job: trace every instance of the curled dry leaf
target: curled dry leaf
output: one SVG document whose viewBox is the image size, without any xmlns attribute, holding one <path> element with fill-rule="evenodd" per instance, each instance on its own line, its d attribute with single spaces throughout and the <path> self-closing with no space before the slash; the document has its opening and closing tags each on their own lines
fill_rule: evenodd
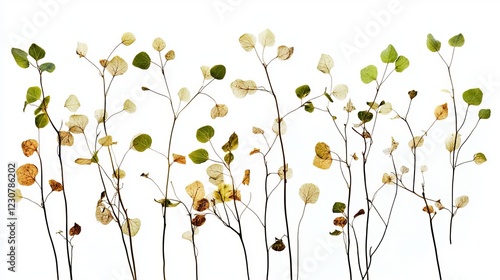
<svg viewBox="0 0 500 280">
<path fill-rule="evenodd" d="M 38 168 L 33 164 L 28 163 L 21 166 L 16 170 L 17 179 L 19 184 L 25 186 L 30 186 L 36 182 L 36 177 L 38 173 Z"/>
<path fill-rule="evenodd" d="M 186 164 L 186 157 L 182 155 L 174 154 L 172 154 L 173 160 L 173 162 L 181 164 Z"/>
<path fill-rule="evenodd" d="M 192 225 L 197 227 L 201 226 L 206 222 L 206 218 L 204 214 L 196 214 L 194 218 L 192 220 Z"/>
<path fill-rule="evenodd" d="M 250 183 L 250 170 L 248 169 L 246 169 L 244 173 L 244 177 L 242 181 L 242 184 L 247 185 L 251 184 Z"/>
<path fill-rule="evenodd" d="M 110 146 L 117 143 L 118 142 L 113 142 L 112 136 L 110 135 L 108 135 L 103 137 L 99 139 L 98 138 L 98 143 L 103 146 Z"/>
<path fill-rule="evenodd" d="M 72 236 L 79 235 L 81 232 L 81 226 L 76 223 L 74 223 L 74 226 L 70 228 L 69 235 Z"/>
<path fill-rule="evenodd" d="M 223 166 L 220 164 L 211 164 L 206 170 L 206 172 L 209 177 L 209 182 L 217 186 L 224 182 L 223 171 Z"/>
<path fill-rule="evenodd" d="M 50 180 L 49 181 L 49 186 L 51 187 L 52 191 L 58 192 L 63 190 L 64 189 L 62 184 L 52 179 Z"/>
<path fill-rule="evenodd" d="M 256 127 L 252 127 L 252 133 L 255 134 L 264 134 L 264 130 L 260 128 Z"/>
<path fill-rule="evenodd" d="M 249 154 L 249 155 L 253 155 L 259 153 L 260 153 L 260 149 L 256 148 L 254 148 Z"/>
<path fill-rule="evenodd" d="M 405 166 L 401 166 L 400 168 L 400 172 L 403 174 L 405 174 L 409 172 L 409 168 Z"/>
<path fill-rule="evenodd" d="M 22 151 L 23 153 L 26 157 L 30 157 L 34 153 L 37 151 L 38 147 L 38 143 L 36 140 L 32 139 L 30 139 L 23 141 L 21 144 Z"/>
<path fill-rule="evenodd" d="M 223 203 L 228 202 L 234 199 L 234 200 L 241 201 L 241 194 L 239 190 L 236 190 L 235 194 L 234 194 L 232 185 L 223 183 L 218 186 L 218 189 L 213 192 L 213 198 L 215 201 L 215 203 Z"/>
<path fill-rule="evenodd" d="M 347 219 L 345 217 L 341 216 L 342 217 L 336 217 L 333 222 L 334 225 L 337 226 L 342 227 L 342 228 L 346 226 L 347 224 Z"/>
<path fill-rule="evenodd" d="M 435 206 L 439 209 L 437 210 L 441 210 L 445 209 L 444 205 L 439 201 L 441 200 L 437 200 L 435 203 Z"/>
<path fill-rule="evenodd" d="M 204 198 L 197 201 L 193 204 L 193 207 L 196 211 L 201 212 L 205 211 L 206 210 L 210 207 L 210 202 L 205 198 Z"/>
<path fill-rule="evenodd" d="M 88 48 L 87 44 L 81 42 L 77 42 L 77 46 L 76 53 L 81 59 L 81 57 L 85 57 L 87 53 L 88 49 Z"/>
<path fill-rule="evenodd" d="M 212 119 L 214 119 L 218 117 L 222 117 L 226 116 L 228 112 L 228 108 L 226 105 L 222 104 L 216 104 L 211 110 L 210 115 Z"/>
<path fill-rule="evenodd" d="M 328 169 L 331 165 L 333 161 L 330 148 L 326 143 L 322 142 L 318 142 L 315 147 L 315 154 L 316 154 L 313 161 L 313 165 L 321 169 Z"/>
<path fill-rule="evenodd" d="M 96 218 L 101 224 L 106 225 L 110 223 L 113 219 L 113 217 L 111 211 L 107 208 L 105 207 L 103 203 L 99 203 L 96 207 L 95 214 Z"/>
<path fill-rule="evenodd" d="M 61 145 L 66 146 L 72 146 L 74 143 L 74 138 L 71 132 L 65 131 L 59 131 L 59 135 L 61 143 Z"/>
<path fill-rule="evenodd" d="M 75 164 L 76 163 L 80 165 L 90 165 L 92 163 L 92 159 L 80 158 L 78 158 L 75 160 Z"/>
<path fill-rule="evenodd" d="M 314 184 L 310 183 L 306 183 L 301 186 L 299 190 L 299 194 L 302 200 L 303 200 L 305 204 L 312 204 L 316 203 L 319 197 L 320 193 L 320 189 Z"/>
<path fill-rule="evenodd" d="M 432 207 L 434 206 L 429 205 L 428 206 L 424 206 L 422 210 L 427 213 L 431 214 L 435 212 L 434 208 Z"/>
<path fill-rule="evenodd" d="M 356 109 L 351 100 L 350 98 L 346 105 L 343 109 L 347 112 L 349 113 L 355 110 L 356 110 Z"/>
<path fill-rule="evenodd" d="M 126 172 L 123 170 L 119 168 L 120 169 L 116 169 L 113 173 L 113 177 L 116 179 L 121 179 L 125 177 L 126 176 Z"/>
<path fill-rule="evenodd" d="M 140 220 L 136 218 L 132 219 L 129 218 L 124 221 L 121 227 L 123 233 L 132 237 L 136 235 L 140 229 L 141 223 L 141 221 Z"/>
<path fill-rule="evenodd" d="M 283 251 L 286 247 L 282 239 L 275 238 L 275 242 L 271 245 L 271 248 L 275 251 L 279 251 L 277 252 Z"/>
<path fill-rule="evenodd" d="M 441 105 L 440 105 L 435 108 L 434 114 L 436 118 L 436 120 L 443 120 L 447 118 L 448 114 L 448 105 L 449 104 L 445 103 Z"/>
<path fill-rule="evenodd" d="M 382 183 L 387 184 L 394 184 L 396 180 L 396 178 L 394 174 L 383 173 L 385 174 L 383 174 Z"/>
<path fill-rule="evenodd" d="M 360 209 L 354 216 L 353 218 L 356 218 L 357 217 L 365 214 L 365 210 L 364 209 Z"/>
<path fill-rule="evenodd" d="M 289 47 L 285 46 L 281 45 L 283 46 L 279 46 L 277 52 L 277 58 L 281 60 L 286 60 L 290 59 L 294 51 L 294 49 L 293 47 Z"/>
<path fill-rule="evenodd" d="M 170 50 L 165 54 L 165 58 L 168 62 L 168 60 L 172 60 L 175 59 L 175 51 L 171 50 Z"/>
</svg>

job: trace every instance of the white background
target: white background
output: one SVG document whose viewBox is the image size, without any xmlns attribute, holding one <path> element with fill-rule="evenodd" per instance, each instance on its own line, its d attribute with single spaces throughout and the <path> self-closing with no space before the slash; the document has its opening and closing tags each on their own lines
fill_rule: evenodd
<svg viewBox="0 0 500 280">
<path fill-rule="evenodd" d="M 19 165 L 36 160 L 22 156 L 20 141 L 37 137 L 31 107 L 22 112 L 26 89 L 38 84 L 36 71 L 18 68 L 9 52 L 12 47 L 27 49 L 33 41 L 47 51 L 45 60 L 56 64 L 56 72 L 44 75 L 46 89 L 52 97 L 52 113 L 63 123 L 71 113 L 62 107 L 69 93 L 77 95 L 83 105 L 78 112 L 91 117 L 101 103 L 100 79 L 93 67 L 75 54 L 77 41 L 84 42 L 89 46 L 88 57 L 96 63 L 107 56 L 125 31 L 134 33 L 138 41 L 128 47 L 121 46 L 117 52 L 130 66 L 127 74 L 116 79 L 110 108 L 118 110 L 125 99 L 131 99 L 139 107 L 135 115 L 122 114 L 111 128 L 111 134 L 119 143 L 116 154 L 123 154 L 132 136 L 138 133 L 151 134 L 155 150 L 165 151 L 169 124 L 165 100 L 139 91 L 141 85 L 155 86 L 156 73 L 139 70 L 131 65 L 134 55 L 142 50 L 152 54 L 151 41 L 161 36 L 176 53 L 168 72 L 172 92 L 187 86 L 193 94 L 201 85 L 200 65 L 224 64 L 227 68 L 226 79 L 214 83 L 207 90 L 218 102 L 228 104 L 230 112 L 225 119 L 210 120 L 209 111 L 213 104 L 206 98 L 199 99 L 181 120 L 173 151 L 185 155 L 203 145 L 195 141 L 194 132 L 199 126 L 210 124 L 216 129 L 215 146 L 220 147 L 234 131 L 240 136 L 239 160 L 234 169 L 239 177 L 246 168 L 252 168 L 252 183 L 242 189 L 244 195 L 252 191 L 255 210 L 261 213 L 259 198 L 262 194 L 262 167 L 259 160 L 247 156 L 248 151 L 264 143 L 251 134 L 251 126 L 259 126 L 272 135 L 270 127 L 275 116 L 271 99 L 260 92 L 242 99 L 235 99 L 228 84 L 237 78 L 254 80 L 260 85 L 266 85 L 264 73 L 254 53 L 242 50 L 238 42 L 239 36 L 248 32 L 256 35 L 267 28 L 275 33 L 277 45 L 295 46 L 295 53 L 289 62 L 274 61 L 270 71 L 285 113 L 300 104 L 292 90 L 303 84 L 309 84 L 316 96 L 330 83 L 328 77 L 315 69 L 320 55 L 325 52 L 335 59 L 334 84 L 345 83 L 358 110 L 373 97 L 374 84 L 364 85 L 359 79 L 359 70 L 369 64 L 377 65 L 381 74 L 380 52 L 390 43 L 410 60 L 411 66 L 403 73 L 394 73 L 382 88 L 382 96 L 401 112 L 406 109 L 408 89 L 419 90 L 411 116 L 415 133 L 425 130 L 432 121 L 434 106 L 451 101 L 441 89 L 450 89 L 446 69 L 437 54 L 428 51 L 424 43 L 429 32 L 443 43 L 442 54 L 448 60 L 451 52 L 446 40 L 459 33 L 465 34 L 466 44 L 457 50 L 453 70 L 457 95 L 470 88 L 480 87 L 484 94 L 482 107 L 492 108 L 492 118 L 482 122 L 462 153 L 464 161 L 477 152 L 484 152 L 489 161 L 481 166 L 470 164 L 459 169 L 455 194 L 470 196 L 470 204 L 455 218 L 453 246 L 447 242 L 449 215 L 441 211 L 434 220 L 444 279 L 494 279 L 497 275 L 499 244 L 496 208 L 499 195 L 497 179 L 499 153 L 495 146 L 500 83 L 497 29 L 499 25 L 496 1 L 259 1 L 241 0 L 169 1 L 89 1 L 61 0 L 19 1 L 1 1 L 0 48 L 1 159 L 3 189 L 1 202 L 2 224 L 6 223 L 6 163 L 15 160 Z M 334 201 L 346 201 L 346 191 L 336 167 L 324 172 L 311 165 L 316 142 L 323 141 L 341 152 L 338 134 L 326 115 L 316 112 L 311 115 L 301 110 L 286 120 L 289 128 L 284 138 L 294 176 L 289 183 L 289 214 L 293 239 L 303 203 L 296 193 L 302 183 L 313 182 L 321 188 L 318 204 L 308 206 L 301 233 L 301 279 L 347 279 L 346 259 L 341 238 L 327 235 L 333 229 L 331 207 Z M 95 167 L 77 166 L 72 163 L 76 157 L 85 155 L 82 137 L 75 137 L 76 146 L 64 148 L 70 221 L 82 225 L 82 233 L 74 239 L 74 279 L 130 279 L 116 225 L 101 226 L 94 218 L 95 205 L 102 190 Z M 435 263 L 427 217 L 422 211 L 422 201 L 401 190 L 388 234 L 373 262 L 371 279 L 437 279 Z M 149 151 L 142 154 L 132 152 L 123 168 L 127 173 L 124 195 L 131 216 L 142 219 L 142 228 L 134 239 L 139 279 L 161 279 L 161 212 L 153 199 L 161 196 L 154 186 L 137 175 L 148 171 L 160 184 L 164 184 L 165 160 Z M 40 209 L 25 200 L 17 206 L 18 272 L 6 272 L 7 227 L 0 227 L 1 279 L 54 279 L 53 257 Z M 200 263 L 200 279 L 245 279 L 240 241 L 215 219 L 210 216 L 197 237 Z M 444 137 L 450 134 L 453 126 L 450 119 L 436 125 L 427 139 L 418 162 L 429 166 L 426 181 L 427 195 L 450 205 L 448 152 L 444 148 Z M 194 279 L 192 251 L 188 241 L 180 238 L 189 227 L 182 208 L 175 208 L 170 216 L 168 239 L 168 271 L 170 279 Z M 395 158 L 399 165 L 407 163 L 409 135 L 398 122 L 385 117 L 380 120 L 380 133 L 370 159 L 370 185 L 373 191 L 379 187 L 383 173 L 391 171 L 388 157 L 381 152 L 389 146 L 391 135 L 399 142 L 401 154 Z M 252 279 L 263 279 L 264 255 L 262 231 L 252 214 L 244 213 L 245 235 L 249 252 Z M 189 162 L 186 166 L 176 167 L 173 179 L 178 194 L 185 200 L 184 187 L 197 179 L 209 186 L 204 170 L 207 165 L 195 166 Z M 58 175 L 52 146 L 55 135 L 47 128 L 42 131 L 47 178 Z M 63 228 L 61 194 L 56 192 L 48 199 L 52 233 Z M 272 279 L 286 279 L 286 254 L 272 252 Z M 54 235 L 58 247 L 62 276 L 66 279 L 64 243 L 60 236 Z M 35 186 L 21 188 L 23 194 L 39 201 L 39 193 Z M 394 189 L 383 189 L 378 202 L 382 208 Z M 270 237 L 280 237 L 285 233 L 282 226 L 271 228 Z M 360 188 L 361 169 L 359 161 L 355 166 L 355 180 Z M 362 153 L 359 139 L 354 140 L 351 152 Z M 340 116 L 345 101 L 337 101 L 333 106 Z M 282 218 L 277 207 L 272 218 L 278 225 Z M 277 154 L 270 164 L 276 171 L 280 165 Z M 352 209 L 365 207 L 360 195 Z M 274 195 L 273 200 L 278 208 L 281 198 Z M 471 121 L 478 112 L 473 108 Z"/>
</svg>

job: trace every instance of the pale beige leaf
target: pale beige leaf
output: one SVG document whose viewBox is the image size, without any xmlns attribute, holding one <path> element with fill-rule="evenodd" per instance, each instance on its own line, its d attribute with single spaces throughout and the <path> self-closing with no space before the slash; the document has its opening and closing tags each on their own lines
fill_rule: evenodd
<svg viewBox="0 0 500 280">
<path fill-rule="evenodd" d="M 320 189 L 314 184 L 310 183 L 306 183 L 301 186 L 299 190 L 299 195 L 306 205 L 308 203 L 312 204 L 316 203 L 319 197 L 320 193 Z"/>
<path fill-rule="evenodd" d="M 440 105 L 435 108 L 434 114 L 437 120 L 443 120 L 447 118 L 448 114 L 448 105 L 449 104 L 445 103 L 441 105 Z"/>
<path fill-rule="evenodd" d="M 283 46 L 279 46 L 277 52 L 277 58 L 281 60 L 286 60 L 290 59 L 294 51 L 294 49 L 293 47 L 289 47 L 285 46 L 281 45 Z"/>
<path fill-rule="evenodd" d="M 132 44 L 136 39 L 134 35 L 130 32 L 127 32 L 123 34 L 121 39 L 123 44 L 126 46 L 128 46 Z"/>
<path fill-rule="evenodd" d="M 323 73 L 328 74 L 329 74 L 334 65 L 334 62 L 331 56 L 327 54 L 322 54 L 319 60 L 317 67 L 317 69 Z"/>
<path fill-rule="evenodd" d="M 409 141 L 408 146 L 412 149 L 416 148 L 417 147 L 421 147 L 424 143 L 424 138 L 421 136 L 416 136 L 411 140 Z"/>
<path fill-rule="evenodd" d="M 70 95 L 66 100 L 64 106 L 65 107 L 71 112 L 76 112 L 80 106 L 80 103 L 76 95 Z"/>
<path fill-rule="evenodd" d="M 131 219 L 129 218 L 124 221 L 121 227 L 123 233 L 132 237 L 136 235 L 140 229 L 141 225 L 141 221 L 137 218 Z"/>
<path fill-rule="evenodd" d="M 20 189 L 16 188 L 14 194 L 14 198 L 15 202 L 17 202 L 21 201 L 22 197 L 23 199 L 22 193 Z"/>
<path fill-rule="evenodd" d="M 161 51 L 166 47 L 166 45 L 165 41 L 161 38 L 157 37 L 159 38 L 155 38 L 152 44 L 152 46 L 155 50 L 160 52 Z"/>
<path fill-rule="evenodd" d="M 356 109 L 353 104 L 350 98 L 346 105 L 343 109 L 349 113 L 355 110 Z"/>
<path fill-rule="evenodd" d="M 252 94 L 256 92 L 257 88 L 256 84 L 254 81 L 250 80 L 245 81 L 240 79 L 237 79 L 230 84 L 231 88 L 234 95 L 238 98 L 242 98 L 246 96 L 248 94 Z"/>
<path fill-rule="evenodd" d="M 206 170 L 206 172 L 209 177 L 209 182 L 216 186 L 221 185 L 219 184 L 224 183 L 223 166 L 220 164 L 211 164 Z"/>
<path fill-rule="evenodd" d="M 113 142 L 112 136 L 110 135 L 106 136 L 105 136 L 99 139 L 98 138 L 98 143 L 103 146 L 110 146 L 114 144 L 116 144 L 116 142 Z"/>
<path fill-rule="evenodd" d="M 457 134 L 453 133 L 445 139 L 445 146 L 448 151 L 451 152 L 459 148 L 461 144 L 461 134 Z M 455 136 L 456 134 L 456 138 Z"/>
<path fill-rule="evenodd" d="M 112 212 L 101 203 L 99 203 L 96 207 L 95 214 L 97 221 L 99 221 L 101 224 L 106 225 L 110 223 L 113 219 Z"/>
<path fill-rule="evenodd" d="M 118 56 L 114 56 L 108 63 L 106 67 L 106 68 L 111 75 L 114 76 L 122 75 L 127 71 L 128 67 L 128 66 L 127 62 L 120 57 Z"/>
<path fill-rule="evenodd" d="M 287 180 L 292 178 L 293 176 L 293 170 L 287 166 L 289 165 L 287 163 L 286 166 L 286 178 Z M 278 171 L 278 174 L 279 176 L 282 180 L 285 179 L 285 168 L 282 166 L 281 166 Z"/>
<path fill-rule="evenodd" d="M 394 184 L 396 180 L 396 176 L 393 174 L 384 173 L 383 175 L 382 182 L 382 183 L 387 184 Z"/>
<path fill-rule="evenodd" d="M 212 119 L 214 119 L 218 117 L 222 117 L 226 116 L 228 112 L 228 108 L 226 105 L 222 104 L 216 104 L 211 110 L 210 114 Z"/>
<path fill-rule="evenodd" d="M 386 115 L 392 112 L 392 104 L 389 102 L 387 102 L 385 103 L 379 107 L 379 113 L 383 115 Z"/>
<path fill-rule="evenodd" d="M 36 177 L 38 173 L 38 167 L 33 164 L 28 163 L 21 166 L 16 170 L 17 180 L 20 185 L 26 186 L 30 186 L 36 182 Z"/>
<path fill-rule="evenodd" d="M 204 80 L 208 80 L 213 79 L 213 78 L 210 73 L 210 69 L 212 69 L 208 66 L 201 66 L 200 68 L 203 76 L 204 78 Z"/>
<path fill-rule="evenodd" d="M 275 35 L 268 29 L 266 29 L 259 34 L 259 40 L 260 44 L 264 47 L 269 47 L 274 45 L 275 43 Z"/>
<path fill-rule="evenodd" d="M 248 52 L 255 48 L 256 39 L 254 35 L 247 33 L 246 33 L 241 36 L 240 36 L 239 40 L 240 44 L 244 50 Z"/>
<path fill-rule="evenodd" d="M 88 121 L 89 121 L 87 116 L 83 115 L 71 115 L 68 122 L 66 122 L 66 126 L 68 126 L 70 132 L 75 134 L 79 134 L 84 132 L 86 125 L 87 127 Z"/>
<path fill-rule="evenodd" d="M 80 58 L 86 56 L 88 49 L 88 48 L 87 44 L 81 42 L 77 42 L 77 47 L 76 51 L 77 55 L 79 55 Z"/>
<path fill-rule="evenodd" d="M 193 240 L 193 232 L 191 231 L 187 231 L 182 234 L 182 238 L 186 240 L 191 241 Z M 199 231 L 198 227 L 194 227 L 194 235 L 197 235 Z"/>
<path fill-rule="evenodd" d="M 195 202 L 204 198 L 205 196 L 205 190 L 203 185 L 200 181 L 196 181 L 186 186 L 186 188 L 185 189 L 187 194 L 193 199 L 193 202 Z"/>
<path fill-rule="evenodd" d="M 335 87 L 332 92 L 332 94 L 335 98 L 339 100 L 343 100 L 347 97 L 348 91 L 348 86 L 344 84 L 340 84 L 336 86 Z"/>
<path fill-rule="evenodd" d="M 123 106 L 123 110 L 127 112 L 128 113 L 134 113 L 136 111 L 136 107 L 135 102 L 134 104 L 131 100 L 127 99 L 126 101 L 125 99 Z"/>
<path fill-rule="evenodd" d="M 109 118 L 108 117 L 108 113 L 104 114 L 104 109 L 99 109 L 95 111 L 94 116 L 96 119 L 98 123 L 103 123 L 105 119 Z"/>
<path fill-rule="evenodd" d="M 188 102 L 189 101 L 191 97 L 190 96 L 190 91 L 185 87 L 184 87 L 179 90 L 178 95 L 181 101 L 186 102 Z"/>
<path fill-rule="evenodd" d="M 458 197 L 455 200 L 455 206 L 458 208 L 464 208 L 469 202 L 469 197 L 465 195 Z"/>
<path fill-rule="evenodd" d="M 264 130 L 260 128 L 256 127 L 252 127 L 252 133 L 255 134 L 264 134 Z"/>
<path fill-rule="evenodd" d="M 287 126 L 284 120 L 279 121 L 279 119 L 275 119 L 275 123 L 274 121 L 272 128 L 272 131 L 278 135 L 279 135 L 280 131 L 282 136 L 283 135 L 285 134 L 287 130 Z"/>
</svg>

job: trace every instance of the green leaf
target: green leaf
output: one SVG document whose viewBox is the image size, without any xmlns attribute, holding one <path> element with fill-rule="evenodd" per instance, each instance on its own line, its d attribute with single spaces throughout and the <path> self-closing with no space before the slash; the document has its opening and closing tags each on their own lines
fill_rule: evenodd
<svg viewBox="0 0 500 280">
<path fill-rule="evenodd" d="M 39 106 L 34 112 L 35 115 L 37 115 L 42 112 L 44 112 L 48 109 L 48 105 L 49 105 L 51 99 L 50 96 L 46 96 L 42 101 Z"/>
<path fill-rule="evenodd" d="M 224 156 L 224 160 L 229 166 L 234 159 L 234 155 L 230 152 L 228 153 Z"/>
<path fill-rule="evenodd" d="M 226 71 L 226 69 L 224 65 L 214 65 L 210 70 L 210 74 L 214 79 L 221 80 L 225 77 Z"/>
<path fill-rule="evenodd" d="M 478 88 L 474 88 L 468 90 L 463 93 L 463 99 L 468 105 L 472 105 L 477 106 L 481 104 L 483 95 L 482 91 Z"/>
<path fill-rule="evenodd" d="M 461 33 L 457 35 L 456 35 L 451 38 L 450 38 L 448 42 L 450 46 L 455 47 L 462 47 L 464 45 L 465 41 L 464 37 Z"/>
<path fill-rule="evenodd" d="M 28 51 L 30 56 L 37 61 L 45 57 L 45 53 L 44 49 L 43 49 L 37 45 L 36 44 L 32 44 L 29 49 L 29 51 Z"/>
<path fill-rule="evenodd" d="M 154 201 L 162 205 L 162 207 L 175 207 L 179 205 L 181 203 L 179 202 L 174 203 L 172 202 L 168 199 L 163 198 L 158 200 L 154 199 Z"/>
<path fill-rule="evenodd" d="M 33 87 L 28 88 L 26 96 L 26 101 L 29 105 L 30 104 L 39 100 L 40 100 L 41 96 L 41 88 L 37 86 L 33 86 Z"/>
<path fill-rule="evenodd" d="M 152 138 L 147 134 L 140 134 L 133 139 L 132 143 L 132 147 L 139 152 L 143 152 L 151 147 L 152 143 Z"/>
<path fill-rule="evenodd" d="M 190 153 L 188 156 L 192 161 L 192 162 L 196 164 L 200 164 L 205 162 L 209 159 L 209 155 L 207 151 L 204 149 L 199 149 Z"/>
<path fill-rule="evenodd" d="M 395 62 L 398 57 L 398 54 L 396 50 L 392 44 L 389 44 L 387 48 L 383 51 L 382 51 L 380 56 L 383 63 L 391 63 Z"/>
<path fill-rule="evenodd" d="M 215 132 L 214 131 L 213 127 L 212 127 L 208 125 L 206 126 L 204 126 L 198 129 L 196 133 L 196 137 L 199 142 L 204 143 L 208 142 L 213 137 Z"/>
<path fill-rule="evenodd" d="M 55 64 L 48 62 L 46 63 L 42 63 L 44 64 L 40 65 L 40 69 L 43 73 L 43 71 L 48 71 L 46 72 L 52 73 L 55 69 Z"/>
<path fill-rule="evenodd" d="M 427 37 L 427 48 L 432 52 L 437 52 L 439 51 L 441 46 L 441 42 L 435 39 L 432 34 L 428 34 Z"/>
<path fill-rule="evenodd" d="M 489 109 L 481 109 L 478 114 L 480 120 L 481 119 L 489 119 L 491 114 L 491 110 Z"/>
<path fill-rule="evenodd" d="M 377 79 L 378 73 L 377 67 L 373 65 L 369 65 L 362 69 L 360 72 L 361 79 L 363 83 L 368 84 Z"/>
<path fill-rule="evenodd" d="M 98 151 L 94 152 L 92 158 L 90 159 L 91 163 L 97 163 L 95 164 L 99 163 L 98 152 L 96 152 Z"/>
<path fill-rule="evenodd" d="M 335 202 L 332 208 L 332 212 L 335 213 L 344 213 L 344 211 L 346 208 L 346 204 L 345 204 L 341 202 Z"/>
<path fill-rule="evenodd" d="M 295 92 L 298 98 L 302 99 L 308 96 L 311 91 L 309 85 L 303 85 L 296 88 Z"/>
<path fill-rule="evenodd" d="M 364 123 L 371 121 L 373 117 L 373 113 L 372 113 L 368 111 L 359 111 L 358 114 L 358 118 Z"/>
<path fill-rule="evenodd" d="M 225 152 L 230 152 L 237 149 L 239 144 L 238 137 L 238 135 L 237 134 L 233 132 L 230 136 L 228 142 L 226 143 L 222 146 L 222 150 Z"/>
<path fill-rule="evenodd" d="M 27 58 L 28 54 L 24 51 L 20 49 L 16 48 L 12 48 L 11 51 L 12 54 L 17 64 L 22 68 L 28 68 L 29 66 L 29 61 Z"/>
<path fill-rule="evenodd" d="M 410 63 L 408 59 L 404 56 L 399 56 L 396 61 L 395 64 L 395 71 L 398 72 L 402 72 L 407 68 L 409 67 Z"/>
<path fill-rule="evenodd" d="M 325 92 L 324 95 L 332 104 L 334 101 L 329 94 Z"/>
<path fill-rule="evenodd" d="M 333 236 L 338 236 L 342 234 L 342 231 L 338 230 L 335 230 L 335 231 L 328 233 Z"/>
<path fill-rule="evenodd" d="M 43 113 L 42 114 L 38 114 L 35 118 L 35 123 L 36 127 L 40 129 L 45 127 L 49 122 L 49 118 L 47 114 Z"/>
<path fill-rule="evenodd" d="M 134 58 L 132 64 L 136 67 L 145 70 L 149 68 L 151 63 L 151 59 L 149 55 L 145 52 L 139 52 Z"/>
<path fill-rule="evenodd" d="M 310 113 L 312 113 L 313 112 L 315 108 L 312 102 L 310 101 L 309 101 L 305 103 L 304 106 L 305 111 L 306 111 Z"/>
</svg>

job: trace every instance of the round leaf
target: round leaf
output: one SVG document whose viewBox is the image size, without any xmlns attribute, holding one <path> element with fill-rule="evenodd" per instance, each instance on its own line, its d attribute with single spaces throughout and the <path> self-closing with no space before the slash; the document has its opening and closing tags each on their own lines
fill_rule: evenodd
<svg viewBox="0 0 500 280">
<path fill-rule="evenodd" d="M 128 66 L 127 62 L 120 57 L 118 56 L 114 56 L 108 63 L 106 67 L 106 68 L 111 75 L 114 76 L 122 75 L 127 71 L 128 67 Z"/>
<path fill-rule="evenodd" d="M 346 205 L 344 203 L 340 202 L 335 202 L 332 208 L 332 212 L 335 213 L 343 213 L 346 208 Z"/>
<path fill-rule="evenodd" d="M 226 69 L 224 65 L 214 65 L 210 70 L 210 74 L 213 78 L 217 80 L 221 80 L 225 77 L 226 71 Z"/>
<path fill-rule="evenodd" d="M 360 75 L 362 82 L 366 84 L 371 83 L 371 82 L 376 80 L 378 75 L 378 71 L 375 65 L 370 65 L 368 66 L 367 66 L 360 71 Z"/>
<path fill-rule="evenodd" d="M 123 110 L 127 112 L 128 113 L 134 113 L 136 110 L 136 106 L 131 100 L 127 99 L 126 101 L 125 99 L 123 106 Z"/>
<path fill-rule="evenodd" d="M 204 143 L 208 142 L 214 136 L 215 132 L 212 126 L 206 125 L 208 126 L 204 126 L 198 129 L 196 133 L 196 137 L 199 142 Z"/>
<path fill-rule="evenodd" d="M 427 42 L 426 40 L 427 48 L 432 52 L 437 52 L 439 51 L 441 46 L 441 42 L 435 39 L 432 34 L 428 34 L 427 37 Z"/>
<path fill-rule="evenodd" d="M 450 46 L 455 47 L 462 47 L 464 45 L 465 41 L 464 37 L 461 33 L 457 35 L 456 35 L 451 38 L 450 38 L 448 42 Z"/>
<path fill-rule="evenodd" d="M 149 55 L 145 52 L 139 52 L 134 58 L 132 64 L 136 67 L 145 70 L 149 68 L 151 63 L 151 59 Z"/>
<path fill-rule="evenodd" d="M 310 94 L 311 90 L 309 86 L 310 85 L 303 85 L 296 88 L 295 92 L 298 98 L 302 99 L 306 97 Z"/>
<path fill-rule="evenodd" d="M 312 204 L 316 203 L 319 197 L 320 191 L 318 187 L 315 184 L 309 183 L 302 185 L 299 190 L 299 194 L 301 198 L 304 202 L 306 204 L 310 203 Z"/>
<path fill-rule="evenodd" d="M 65 107 L 70 111 L 72 112 L 76 112 L 80 106 L 80 103 L 76 95 L 70 95 L 66 100 L 64 106 Z"/>
<path fill-rule="evenodd" d="M 128 218 L 130 219 L 125 220 L 122 225 L 121 228 L 123 233 L 132 237 L 136 235 L 140 229 L 141 225 L 141 221 L 139 219 L 135 218 L 136 219 L 132 219 Z"/>
<path fill-rule="evenodd" d="M 33 86 L 33 87 L 28 88 L 26 95 L 26 102 L 28 103 L 32 103 L 37 101 L 40 100 L 41 96 L 41 88 L 37 86 Z"/>
<path fill-rule="evenodd" d="M 147 134 L 140 134 L 133 139 L 132 143 L 132 147 L 139 152 L 143 152 L 151 147 L 152 143 L 152 138 Z"/>
<path fill-rule="evenodd" d="M 28 52 L 31 57 L 37 61 L 44 58 L 45 56 L 45 50 L 41 48 L 41 47 L 36 44 L 32 44 L 29 48 Z"/>
<path fill-rule="evenodd" d="M 21 166 L 16 170 L 17 179 L 19 184 L 25 186 L 29 186 L 33 185 L 36 181 L 36 177 L 38 173 L 38 168 L 33 164 L 28 163 Z"/>
<path fill-rule="evenodd" d="M 204 149 L 199 149 L 190 153 L 188 156 L 192 161 L 192 162 L 196 164 L 200 164 L 205 162 L 209 159 L 209 155 L 207 151 Z"/>
<path fill-rule="evenodd" d="M 458 197 L 455 200 L 455 206 L 458 208 L 464 208 L 469 202 L 469 197 L 465 195 Z"/>
<path fill-rule="evenodd" d="M 37 128 L 43 128 L 47 125 L 49 124 L 49 118 L 47 114 L 43 113 L 38 115 L 35 118 L 35 124 Z"/>
<path fill-rule="evenodd" d="M 382 52 L 380 56 L 383 63 L 391 63 L 395 62 L 398 57 L 398 53 L 397 52 L 392 44 L 389 44 L 387 48 L 383 51 Z"/>
<path fill-rule="evenodd" d="M 327 54 L 322 54 L 318 63 L 317 68 L 317 69 L 323 73 L 328 74 L 329 74 L 334 65 L 334 62 L 331 56 Z"/>
<path fill-rule="evenodd" d="M 130 32 L 126 32 L 122 35 L 121 39 L 122 43 L 126 46 L 128 46 L 132 44 L 136 39 L 134 35 Z"/>
<path fill-rule="evenodd" d="M 165 50 L 166 45 L 165 41 L 161 38 L 157 37 L 159 38 L 155 38 L 152 44 L 153 47 L 156 51 L 161 52 L 164 48 Z"/>
<path fill-rule="evenodd" d="M 27 58 L 28 54 L 24 51 L 20 49 L 16 48 L 12 48 L 11 51 L 12 56 L 13 54 L 14 59 L 18 66 L 19 66 L 22 68 L 28 68 L 30 64 L 29 65 L 29 61 Z"/>
<path fill-rule="evenodd" d="M 489 109 L 481 109 L 478 114 L 479 118 L 482 119 L 489 119 L 491 115 L 491 110 Z"/>
<path fill-rule="evenodd" d="M 239 40 L 240 44 L 244 50 L 248 52 L 255 48 L 256 39 L 254 35 L 247 33 L 246 33 L 241 36 L 240 36 Z"/>
<path fill-rule="evenodd" d="M 395 71 L 398 72 L 402 72 L 409 67 L 410 63 L 408 59 L 404 56 L 399 56 L 395 62 Z"/>
<path fill-rule="evenodd" d="M 259 40 L 260 44 L 264 47 L 269 47 L 274 45 L 275 43 L 275 35 L 268 29 L 266 29 L 259 34 Z"/>
<path fill-rule="evenodd" d="M 463 93 L 463 99 L 468 105 L 472 105 L 477 106 L 481 104 L 483 95 L 482 91 L 478 88 L 474 88 L 468 90 Z"/>
<path fill-rule="evenodd" d="M 42 72 L 45 71 L 51 73 L 55 70 L 55 64 L 48 62 L 46 63 L 44 63 L 40 65 L 40 69 Z"/>
</svg>

